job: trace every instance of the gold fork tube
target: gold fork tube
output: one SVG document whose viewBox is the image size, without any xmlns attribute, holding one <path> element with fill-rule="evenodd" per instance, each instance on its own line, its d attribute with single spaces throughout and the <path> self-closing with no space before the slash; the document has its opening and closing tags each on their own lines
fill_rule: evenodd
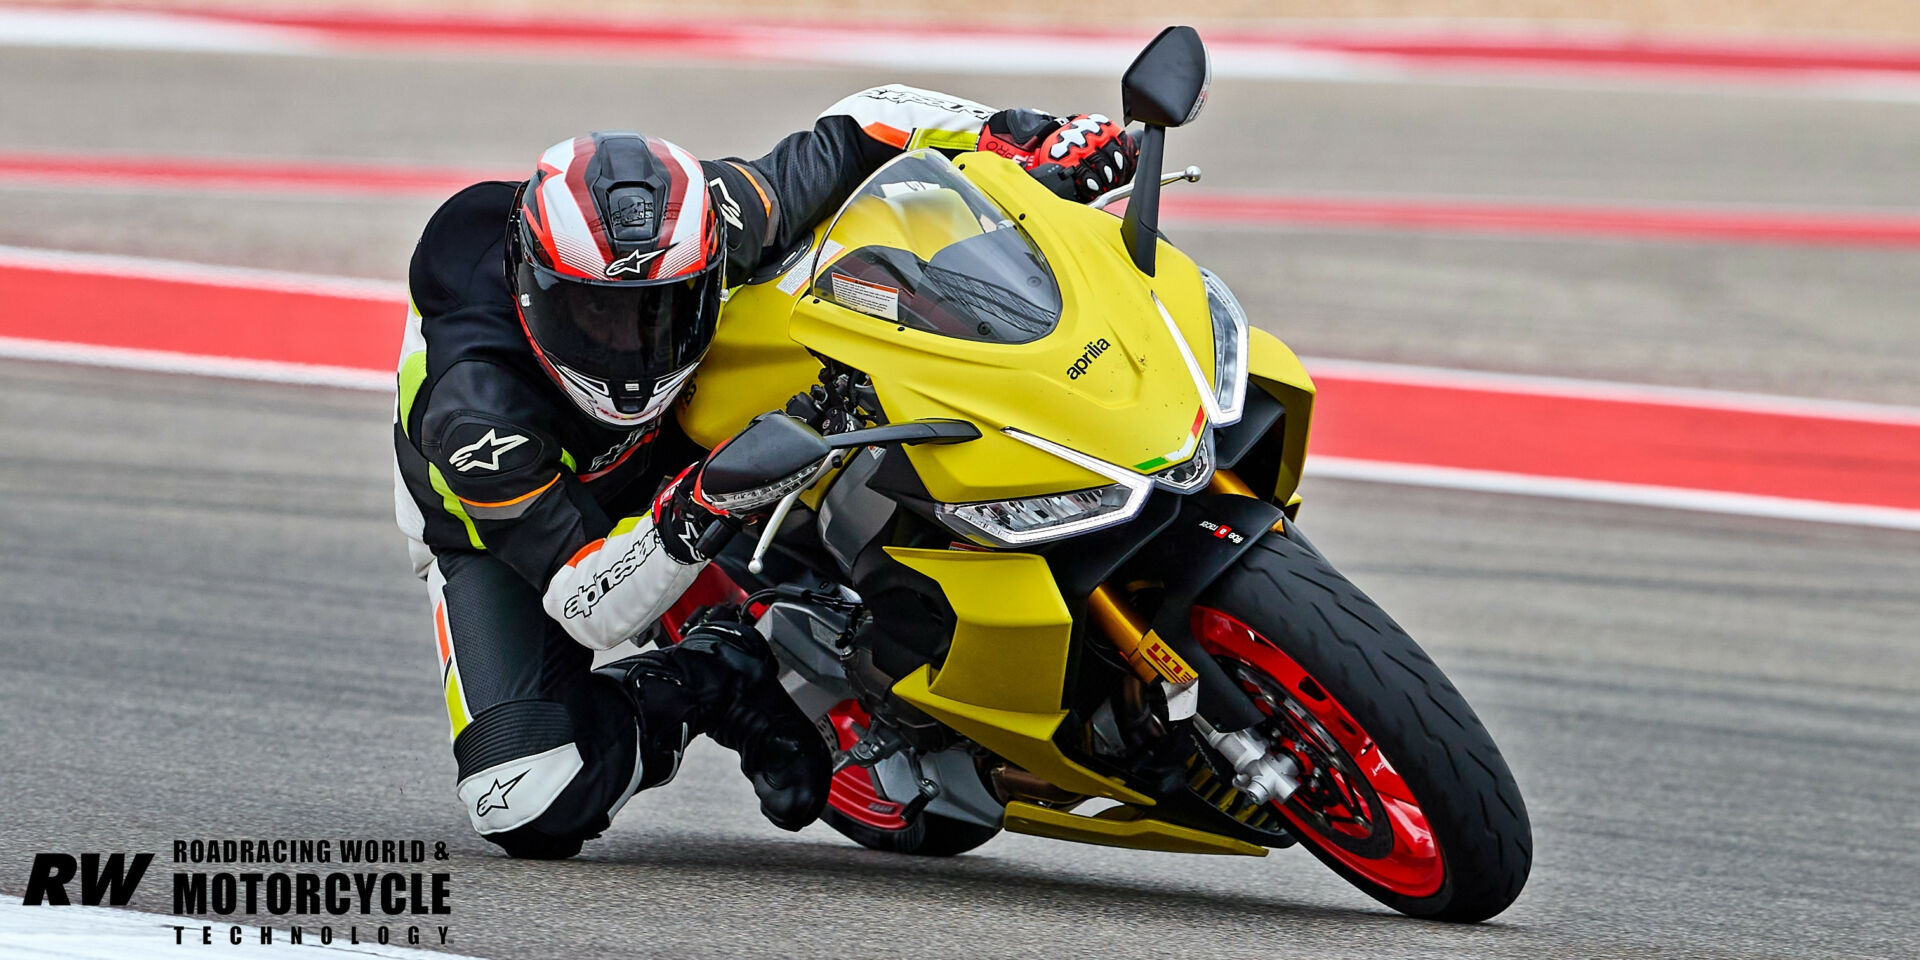
<svg viewBox="0 0 1920 960">
<path fill-rule="evenodd" d="M 1158 673 L 1140 652 L 1141 644 L 1151 628 L 1110 585 L 1102 584 L 1095 588 L 1089 598 L 1089 611 L 1094 621 L 1123 655 L 1142 680 L 1152 682 L 1159 678 Z"/>
</svg>

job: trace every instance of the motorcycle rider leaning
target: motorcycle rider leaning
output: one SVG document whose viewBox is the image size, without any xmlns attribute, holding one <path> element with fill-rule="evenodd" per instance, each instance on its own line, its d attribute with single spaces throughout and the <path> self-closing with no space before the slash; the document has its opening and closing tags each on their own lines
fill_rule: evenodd
<svg viewBox="0 0 1920 960">
<path fill-rule="evenodd" d="M 777 684 L 777 668 L 760 636 L 731 609 L 712 609 L 676 644 L 592 668 L 593 654 L 640 635 L 690 587 L 726 530 L 750 518 L 726 518 L 700 491 L 701 450 L 680 432 L 668 410 L 711 341 L 726 288 L 746 282 L 801 242 L 879 166 L 904 149 L 989 150 L 1018 161 L 1059 195 L 1083 201 L 1132 178 L 1134 143 L 1107 118 L 992 109 L 935 93 L 892 84 L 849 96 L 757 160 L 701 161 L 671 142 L 628 132 L 598 132 L 549 147 L 526 183 L 476 183 L 447 200 L 426 225 L 409 269 L 410 310 L 399 370 L 395 431 L 397 512 L 417 573 L 428 583 L 461 799 L 477 832 L 515 857 L 572 857 L 636 792 L 671 780 L 690 737 L 703 733 L 737 752 L 770 821 L 796 831 L 819 816 L 829 792 L 826 743 Z"/>
</svg>

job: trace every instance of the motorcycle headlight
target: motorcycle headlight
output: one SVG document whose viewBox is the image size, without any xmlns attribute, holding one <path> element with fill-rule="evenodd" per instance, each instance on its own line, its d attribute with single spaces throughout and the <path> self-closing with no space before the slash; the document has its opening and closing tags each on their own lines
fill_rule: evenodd
<svg viewBox="0 0 1920 960">
<path fill-rule="evenodd" d="M 1117 485 L 1067 493 L 1009 500 L 965 504 L 941 504 L 937 510 L 949 526 L 1001 545 L 1014 546 L 1060 538 L 1104 526 L 1127 505 L 1127 490 Z"/>
<path fill-rule="evenodd" d="M 1014 499 L 961 504 L 938 504 L 936 516 L 953 531 L 1008 548 L 1060 539 L 1127 522 L 1139 513 L 1154 485 L 1153 479 L 1010 427 L 1003 431 L 1011 437 L 1048 452 L 1116 482 L 1109 485 L 1065 493 Z"/>
<path fill-rule="evenodd" d="M 1203 268 L 1201 272 L 1204 280 L 1212 323 L 1215 352 L 1215 400 L 1220 418 L 1215 421 L 1216 427 L 1236 423 L 1242 417 L 1248 380 L 1249 323 L 1243 309 L 1226 284 L 1210 271 Z"/>
</svg>

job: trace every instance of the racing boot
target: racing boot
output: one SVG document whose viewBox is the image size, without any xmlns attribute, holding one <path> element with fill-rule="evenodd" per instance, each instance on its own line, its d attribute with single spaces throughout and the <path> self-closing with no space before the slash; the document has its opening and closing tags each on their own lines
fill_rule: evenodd
<svg viewBox="0 0 1920 960">
<path fill-rule="evenodd" d="M 601 667 L 599 672 L 614 676 L 634 705 L 640 728 L 641 789 L 663 784 L 674 776 L 687 741 L 701 732 L 740 755 L 741 767 L 760 799 L 763 816 L 780 828 L 796 832 L 818 818 L 826 803 L 830 779 L 830 756 L 825 741 L 778 683 L 778 668 L 762 637 L 730 611 L 719 609 L 688 629 L 679 645 L 650 651 Z"/>
</svg>

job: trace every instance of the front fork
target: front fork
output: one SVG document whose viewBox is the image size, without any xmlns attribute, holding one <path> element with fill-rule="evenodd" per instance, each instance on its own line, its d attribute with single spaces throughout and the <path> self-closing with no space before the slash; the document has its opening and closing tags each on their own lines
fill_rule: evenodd
<svg viewBox="0 0 1920 960">
<path fill-rule="evenodd" d="M 1195 645 L 1185 658 L 1155 631 L 1114 586 L 1104 583 L 1094 589 L 1088 599 L 1088 613 L 1143 682 L 1164 684 L 1170 722 L 1192 718 L 1194 729 L 1235 768 L 1234 785 L 1257 803 L 1284 802 L 1299 785 L 1300 768 L 1289 755 L 1275 755 L 1266 738 L 1250 729 L 1259 719 L 1258 711 L 1211 657 Z M 1230 470 L 1220 469 L 1209 482 L 1208 493 L 1255 497 L 1253 491 Z M 1200 685 L 1214 684 L 1204 702 L 1214 706 L 1215 717 L 1195 710 L 1202 704 Z M 1284 532 L 1285 516 L 1273 523 L 1272 531 Z"/>
</svg>

